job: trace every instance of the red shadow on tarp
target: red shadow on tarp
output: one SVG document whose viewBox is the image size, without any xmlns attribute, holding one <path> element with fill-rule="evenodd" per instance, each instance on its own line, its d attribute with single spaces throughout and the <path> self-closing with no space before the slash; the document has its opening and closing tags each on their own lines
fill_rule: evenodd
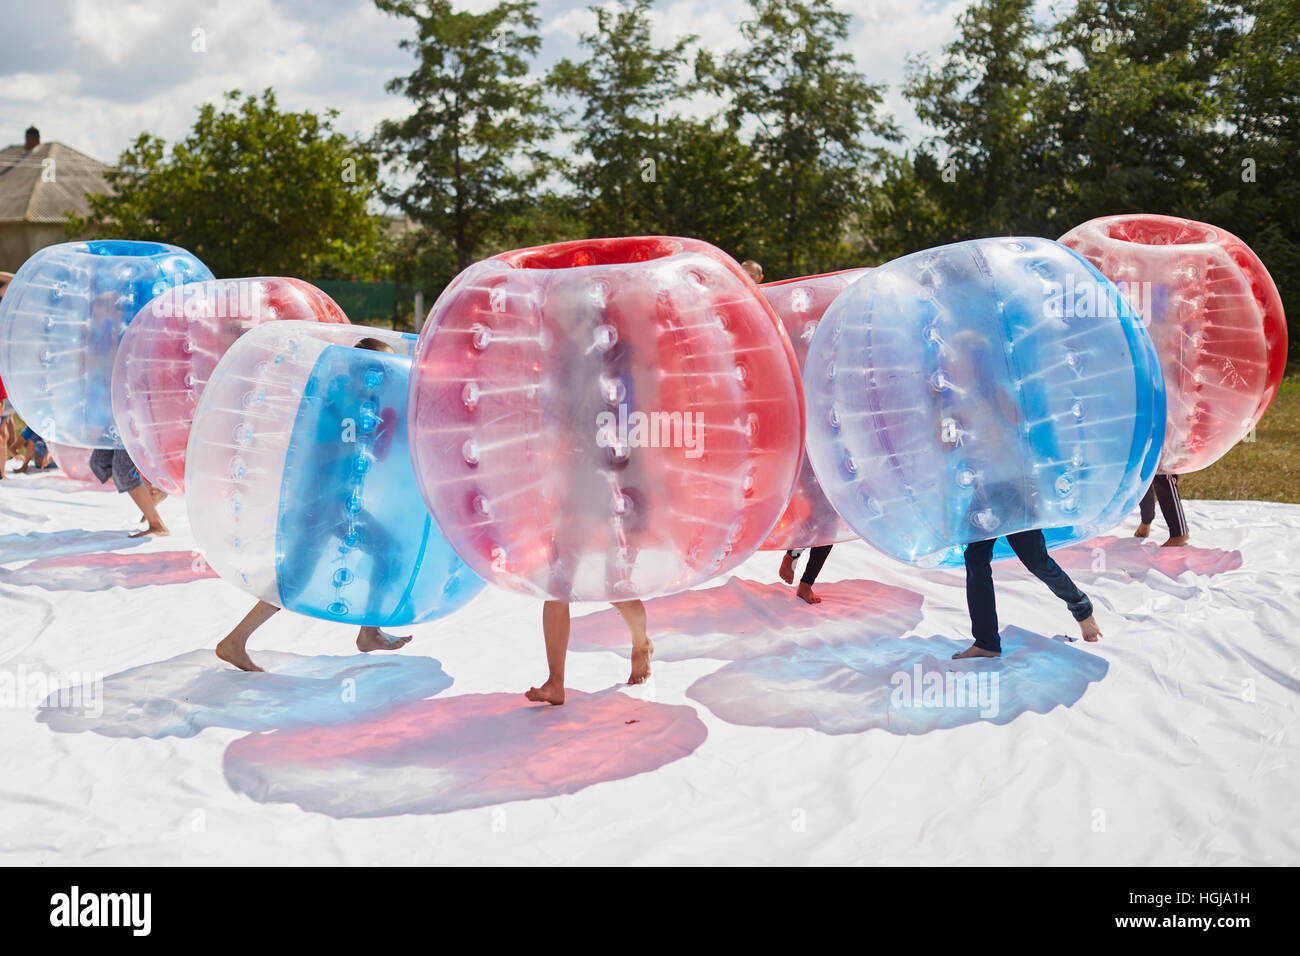
<svg viewBox="0 0 1300 956">
<path fill-rule="evenodd" d="M 641 701 L 612 689 L 593 694 L 569 691 L 565 706 L 530 704 L 519 694 L 471 694 L 405 703 L 367 721 L 342 726 L 280 731 L 241 738 L 230 745 L 224 757 L 224 773 L 232 789 L 263 803 L 294 803 L 303 809 L 341 818 L 444 812 L 573 793 L 590 786 L 650 772 L 696 751 L 708 734 L 693 707 Z"/>
<path fill-rule="evenodd" d="M 1203 576 L 1209 576 L 1239 569 L 1244 566 L 1241 551 L 1188 546 L 1176 547 L 1161 547 L 1155 542 L 1134 537 L 1124 538 L 1104 536 L 1051 552 L 1059 565 L 1076 576 L 1075 572 L 1093 572 L 1098 575 L 1123 574 L 1140 580 L 1153 570 L 1173 579 L 1187 572 Z M 1092 580 L 1084 575 L 1081 580 Z"/>
<path fill-rule="evenodd" d="M 675 661 L 699 658 L 743 660 L 780 652 L 782 648 L 804 644 L 827 644 L 906 634 L 921 622 L 923 598 L 921 593 L 868 580 L 847 580 L 816 585 L 816 592 L 823 602 L 810 606 L 795 596 L 794 587 L 732 577 L 720 586 L 685 591 L 645 602 L 658 660 Z M 577 651 L 611 650 L 628 656 L 631 642 L 618 612 L 610 607 L 572 620 L 570 648 Z"/>
<path fill-rule="evenodd" d="M 138 588 L 147 586 L 180 584 L 218 576 L 200 557 L 191 551 L 150 551 L 134 553 L 99 553 L 36 559 L 17 569 L 0 569 L 0 582 L 16 586 L 32 586 L 47 590 L 102 591 L 115 587 Z"/>
</svg>

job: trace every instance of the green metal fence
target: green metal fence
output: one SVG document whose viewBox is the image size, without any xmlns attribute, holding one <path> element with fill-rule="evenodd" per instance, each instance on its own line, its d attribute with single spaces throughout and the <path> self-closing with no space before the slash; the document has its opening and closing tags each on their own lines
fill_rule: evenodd
<svg viewBox="0 0 1300 956">
<path fill-rule="evenodd" d="M 391 281 L 316 280 L 314 284 L 333 298 L 352 322 L 391 326 L 395 311 L 396 283 Z M 400 320 L 409 322 L 412 305 L 405 300 L 411 296 L 404 294 L 401 301 L 397 303 L 397 310 Z"/>
</svg>

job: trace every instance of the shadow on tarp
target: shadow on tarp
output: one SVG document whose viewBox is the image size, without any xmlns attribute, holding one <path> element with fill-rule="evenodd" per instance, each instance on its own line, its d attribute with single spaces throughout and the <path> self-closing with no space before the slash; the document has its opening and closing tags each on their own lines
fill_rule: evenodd
<svg viewBox="0 0 1300 956">
<path fill-rule="evenodd" d="M 1003 655 L 1000 659 L 951 660 L 952 653 L 969 647 L 970 641 L 940 637 L 871 637 L 856 643 L 794 647 L 781 654 L 730 663 L 692 683 L 686 694 L 727 722 L 738 725 L 783 728 L 808 728 L 827 734 L 851 734 L 877 729 L 900 735 L 916 735 L 978 722 L 1005 724 L 1026 712 L 1046 713 L 1058 706 L 1069 707 L 1080 699 L 1090 684 L 1104 678 L 1109 666 L 1104 659 L 1074 647 L 1063 638 L 1051 639 L 1012 626 L 1002 631 Z"/>
<path fill-rule="evenodd" d="M 1054 559 L 1075 579 L 1086 583 L 1112 575 L 1124 575 L 1141 581 L 1153 570 L 1173 580 L 1188 572 L 1202 576 L 1210 576 L 1239 569 L 1244 565 L 1241 551 L 1190 546 L 1164 547 L 1150 540 L 1105 536 L 1052 552 Z"/>
<path fill-rule="evenodd" d="M 817 585 L 822 602 L 811 606 L 796 597 L 792 586 L 767 584 L 734 577 L 715 587 L 687 591 L 645 601 L 656 660 L 673 661 L 701 658 L 739 661 L 776 653 L 792 643 L 824 643 L 901 635 L 916 627 L 921 622 L 923 597 L 920 593 L 867 580 L 847 580 Z M 570 649 L 577 651 L 612 651 L 630 656 L 630 639 L 617 611 L 610 608 L 572 619 Z"/>
<path fill-rule="evenodd" d="M 232 789 L 262 803 L 294 803 L 304 810 L 339 818 L 441 813 L 573 793 L 590 786 L 650 772 L 693 753 L 706 739 L 707 729 L 692 707 L 637 700 L 613 689 L 593 694 L 569 691 L 563 707 L 532 704 L 518 694 L 471 694 L 407 703 L 363 723 L 248 736 L 231 743 L 224 757 L 224 773 Z"/>
<path fill-rule="evenodd" d="M 0 535 L 0 564 L 4 564 L 35 559 L 47 559 L 68 556 L 77 556 L 131 548 L 143 544 L 145 539 L 131 539 L 125 531 L 93 531 L 82 529 L 74 529 L 54 532 L 31 532 L 24 534 L 14 534 Z"/>
<path fill-rule="evenodd" d="M 434 658 L 401 655 L 305 656 L 263 650 L 256 658 L 266 673 L 244 673 L 218 660 L 211 650 L 195 650 L 164 661 L 148 664 L 106 677 L 99 684 L 51 694 L 39 708 L 37 720 L 62 733 L 92 732 L 106 736 L 140 738 L 191 737 L 212 726 L 245 731 L 261 731 L 322 725 L 338 725 L 367 720 L 375 713 L 407 701 L 420 700 L 448 689 L 454 681 Z"/>
<path fill-rule="evenodd" d="M 59 590 L 89 592 L 104 591 L 116 587 L 131 589 L 155 585 L 170 585 L 217 577 L 216 573 L 192 551 L 150 551 L 124 554 L 108 553 L 38 559 L 16 569 L 0 569 L 0 582 L 21 587 L 36 587 L 51 591 Z"/>
</svg>

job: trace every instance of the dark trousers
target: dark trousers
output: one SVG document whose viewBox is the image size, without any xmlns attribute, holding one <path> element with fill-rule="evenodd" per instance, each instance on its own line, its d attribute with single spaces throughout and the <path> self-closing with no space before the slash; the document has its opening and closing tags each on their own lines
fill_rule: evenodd
<svg viewBox="0 0 1300 956">
<path fill-rule="evenodd" d="M 816 580 L 832 548 L 832 545 L 822 545 L 811 548 L 809 559 L 804 572 L 800 579 L 801 583 L 811 586 Z M 803 554 L 803 549 L 790 550 L 786 553 L 795 561 Z"/>
<path fill-rule="evenodd" d="M 1178 488 L 1178 475 L 1156 474 L 1140 503 L 1140 516 L 1143 524 L 1151 524 L 1154 519 L 1157 500 L 1171 537 L 1180 537 L 1189 533 Z"/>
<path fill-rule="evenodd" d="M 967 601 L 975 644 L 985 650 L 1000 652 L 1001 648 L 991 565 L 991 557 L 997 538 L 968 544 L 965 551 Z M 1065 602 L 1076 621 L 1083 621 L 1093 614 L 1090 600 L 1048 554 L 1043 533 L 1038 529 L 1007 535 L 1008 543 L 1024 566 L 1048 587 L 1059 598 Z"/>
</svg>

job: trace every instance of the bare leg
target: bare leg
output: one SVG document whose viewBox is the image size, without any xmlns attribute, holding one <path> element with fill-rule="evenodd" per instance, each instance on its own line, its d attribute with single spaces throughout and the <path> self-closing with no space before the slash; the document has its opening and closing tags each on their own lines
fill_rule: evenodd
<svg viewBox="0 0 1300 956">
<path fill-rule="evenodd" d="M 377 627 L 371 626 L 362 626 L 359 630 L 356 645 L 361 652 L 366 653 L 376 650 L 395 650 L 406 645 L 411 639 L 410 635 L 399 636 L 391 635 Z"/>
<path fill-rule="evenodd" d="M 140 531 L 132 533 L 129 537 L 133 538 L 152 535 L 161 536 L 169 535 L 170 531 L 163 522 L 158 513 L 151 485 L 147 483 L 142 483 L 129 492 L 131 499 L 140 508 L 141 512 L 148 524 L 146 528 Z"/>
<path fill-rule="evenodd" d="M 779 571 L 779 576 L 785 583 L 789 584 L 793 583 L 797 559 L 787 552 L 783 555 Z"/>
<path fill-rule="evenodd" d="M 1000 651 L 994 651 L 982 648 L 974 644 L 965 650 L 952 655 L 952 659 L 956 660 L 960 659 L 979 658 L 998 658 L 1001 656 Z"/>
<path fill-rule="evenodd" d="M 647 634 L 647 616 L 644 604 L 639 600 L 614 602 L 613 606 L 618 610 L 632 637 L 631 672 L 628 680 L 628 684 L 641 684 L 651 675 L 650 663 L 654 647 Z"/>
<path fill-rule="evenodd" d="M 548 670 L 548 680 L 540 687 L 532 687 L 524 694 L 529 701 L 562 705 L 565 699 L 564 684 L 564 670 L 570 631 L 570 616 L 568 602 L 546 601 L 543 607 L 543 628 Z"/>
<path fill-rule="evenodd" d="M 814 593 L 810 584 L 800 582 L 796 592 L 798 597 L 809 604 L 814 604 L 821 603 L 821 598 Z"/>
<path fill-rule="evenodd" d="M 1095 619 L 1095 616 L 1090 616 L 1084 620 L 1079 622 L 1083 639 L 1087 642 L 1096 642 L 1100 640 L 1103 635 Z"/>
<path fill-rule="evenodd" d="M 246 650 L 247 641 L 255 631 L 280 609 L 276 606 L 260 600 L 235 628 L 217 645 L 215 653 L 221 659 L 242 670 L 260 672 L 262 668 L 253 663 Z"/>
</svg>

